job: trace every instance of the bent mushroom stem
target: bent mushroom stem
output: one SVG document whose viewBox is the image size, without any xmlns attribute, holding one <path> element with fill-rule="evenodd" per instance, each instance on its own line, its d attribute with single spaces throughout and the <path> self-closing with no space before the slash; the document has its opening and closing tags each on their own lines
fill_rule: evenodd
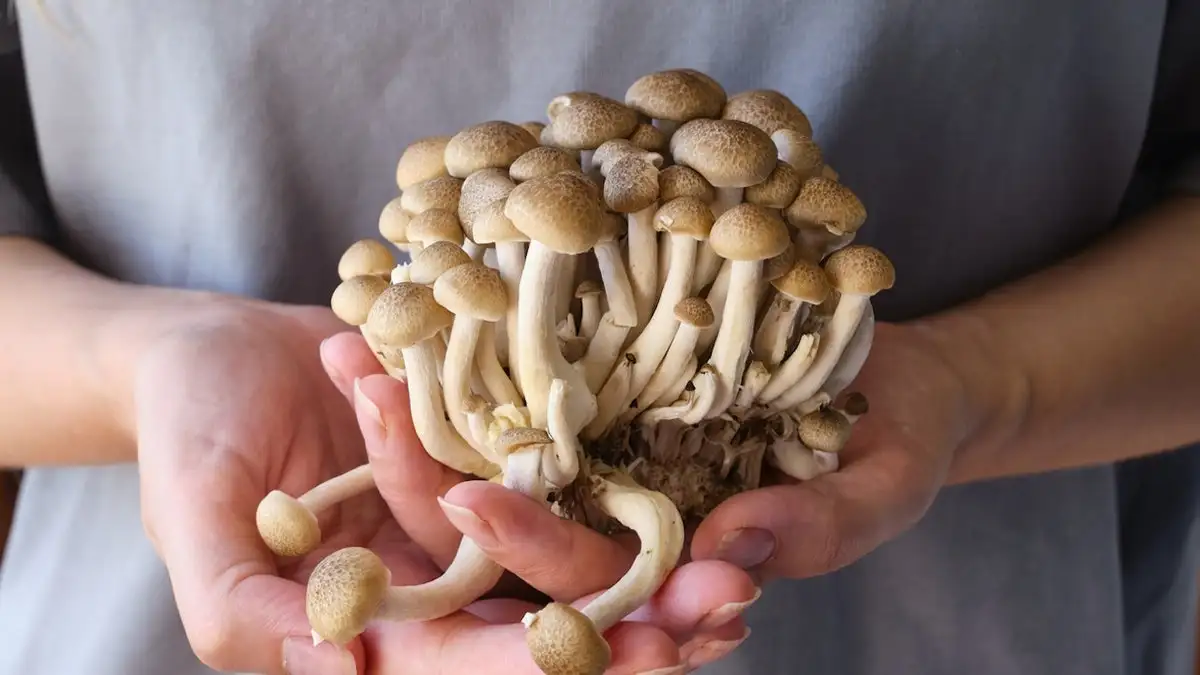
<svg viewBox="0 0 1200 675">
<path fill-rule="evenodd" d="M 484 324 L 475 354 L 475 362 L 484 383 L 484 387 L 493 401 L 500 404 L 508 403 L 516 405 L 523 405 L 523 401 L 512 380 L 500 364 L 496 347 L 496 324 Z"/>
<path fill-rule="evenodd" d="M 870 302 L 869 296 L 853 294 L 845 294 L 840 298 L 834 313 L 822 334 L 821 345 L 810 366 L 802 376 L 783 393 L 771 402 L 772 407 L 778 410 L 785 410 L 809 399 L 818 392 L 836 366 L 846 346 L 855 332 L 865 309 Z"/>
<path fill-rule="evenodd" d="M 733 403 L 733 408 L 748 409 L 753 405 L 759 394 L 770 378 L 770 373 L 766 366 L 760 361 L 753 361 L 747 368 L 743 377 L 740 388 Z"/>
<path fill-rule="evenodd" d="M 321 542 L 321 534 L 317 514 L 324 510 L 367 491 L 375 486 L 371 465 L 363 465 L 321 483 L 296 499 L 279 490 L 273 490 L 264 497 L 256 510 L 256 524 L 262 540 L 276 555 L 288 557 L 305 555 L 315 549 Z"/>
<path fill-rule="evenodd" d="M 618 326 L 632 328 L 638 324 L 638 311 L 632 283 L 626 269 L 619 244 L 614 238 L 596 243 L 594 250 L 612 319 Z"/>
<path fill-rule="evenodd" d="M 571 427 L 567 414 L 567 383 L 561 379 L 555 379 L 550 386 L 547 411 L 547 430 L 553 441 L 552 452 L 543 456 L 544 461 L 541 471 L 549 485 L 556 489 L 562 489 L 574 481 L 579 473 L 580 459 L 585 453 Z"/>
<path fill-rule="evenodd" d="M 795 348 L 771 377 L 768 383 L 759 394 L 758 400 L 763 403 L 770 403 L 784 394 L 807 372 L 816 356 L 820 342 L 820 336 L 816 333 L 807 333 L 801 336 Z"/>
<path fill-rule="evenodd" d="M 618 325 L 611 311 L 603 315 L 595 335 L 590 341 L 583 357 L 573 365 L 582 373 L 589 389 L 593 393 L 598 393 L 604 383 L 621 352 L 631 327 Z"/>
<path fill-rule="evenodd" d="M 638 325 L 645 326 L 655 307 L 655 296 L 658 292 L 658 237 L 653 222 L 657 207 L 657 203 L 628 215 L 627 247 L 629 258 L 629 273 L 636 309 Z"/>
<path fill-rule="evenodd" d="M 774 292 L 771 302 L 759 325 L 754 338 L 753 352 L 767 367 L 775 367 L 783 361 L 792 331 L 803 304 L 798 300 L 791 298 L 780 292 Z"/>
</svg>

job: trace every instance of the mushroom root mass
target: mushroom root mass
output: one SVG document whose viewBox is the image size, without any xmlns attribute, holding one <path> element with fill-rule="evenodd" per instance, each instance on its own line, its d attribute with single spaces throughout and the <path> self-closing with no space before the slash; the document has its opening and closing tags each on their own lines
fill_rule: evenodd
<svg viewBox="0 0 1200 675">
<path fill-rule="evenodd" d="M 866 359 L 874 329 L 871 297 L 894 286 L 895 270 L 884 252 L 855 240 L 867 213 L 856 195 L 824 161 L 806 114 L 784 93 L 760 89 L 729 95 L 717 81 L 693 69 L 676 69 L 649 74 L 632 84 L 622 100 L 594 92 L 565 92 L 548 102 L 544 121 L 486 121 L 450 135 L 418 139 L 403 152 L 396 168 L 398 193 L 381 209 L 378 239 L 354 241 L 341 258 L 330 306 L 343 321 L 359 330 L 390 376 L 407 382 L 414 428 L 430 457 L 472 478 L 491 481 L 535 499 L 555 514 L 607 534 L 632 533 L 643 543 L 629 571 L 614 586 L 580 607 L 553 603 L 524 617 L 531 658 L 548 675 L 603 673 L 612 658 L 603 634 L 649 599 L 679 562 L 686 527 L 733 495 L 774 482 L 811 480 L 838 469 L 838 457 L 868 405 L 861 393 L 845 391 Z M 345 645 L 374 620 L 428 620 L 462 609 L 487 593 L 504 572 L 465 538 L 457 557 L 439 578 L 419 586 L 393 587 L 383 563 L 363 549 L 344 549 L 320 561 L 309 580 L 309 615 L 315 638 Z M 295 497 L 272 492 L 259 510 L 260 531 L 277 555 L 302 555 L 320 544 L 317 513 L 374 485 L 367 466 Z"/>
</svg>

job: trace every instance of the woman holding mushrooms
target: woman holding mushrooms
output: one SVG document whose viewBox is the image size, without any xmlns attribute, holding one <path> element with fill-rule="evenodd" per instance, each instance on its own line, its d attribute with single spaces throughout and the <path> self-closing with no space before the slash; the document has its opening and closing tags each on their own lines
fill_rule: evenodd
<svg viewBox="0 0 1200 675">
<path fill-rule="evenodd" d="M 1200 440 L 1200 113 L 1196 2 L 923 4 L 919 7 L 880 2 L 606 3 L 282 3 L 98 3 L 17 0 L 15 23 L 0 26 L 0 309 L 0 462 L 25 469 L 16 519 L 0 573 L 0 672 L 114 675 L 211 672 L 533 673 L 518 620 L 542 596 L 572 602 L 612 585 L 634 552 L 551 514 L 505 486 L 469 480 L 434 463 L 414 439 L 405 385 L 385 374 L 362 337 L 326 310 L 338 257 L 349 242 L 374 234 L 381 207 L 396 195 L 396 154 L 414 140 L 486 119 L 534 120 L 559 92 L 591 90 L 618 98 L 639 75 L 666 67 L 697 67 L 733 92 L 766 87 L 787 93 L 812 119 L 822 151 L 871 211 L 859 238 L 889 253 L 900 280 L 876 307 L 880 320 L 870 358 L 853 386 L 871 401 L 835 474 L 740 494 L 720 506 L 692 532 L 683 562 L 649 605 L 608 632 L 614 672 L 948 674 L 1184 672 L 1194 569 L 1195 453 L 1166 451 Z M 278 560 L 258 540 L 254 507 L 272 489 L 295 494 L 370 460 L 378 489 L 341 505 L 323 527 L 326 545 L 371 547 L 387 560 L 396 584 L 438 577 L 464 534 L 516 577 L 467 610 L 431 622 L 374 624 L 344 652 L 311 642 L 302 583 L 320 555 Z"/>
</svg>

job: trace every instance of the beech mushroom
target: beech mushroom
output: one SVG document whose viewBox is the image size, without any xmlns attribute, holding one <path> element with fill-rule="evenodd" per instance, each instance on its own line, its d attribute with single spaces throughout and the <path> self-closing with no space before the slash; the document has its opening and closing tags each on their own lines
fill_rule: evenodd
<svg viewBox="0 0 1200 675">
<path fill-rule="evenodd" d="M 449 176 L 441 176 L 411 185 L 401 196 L 400 207 L 412 215 L 418 215 L 431 208 L 437 208 L 453 212 L 457 211 L 463 183 L 461 179 Z"/>
<path fill-rule="evenodd" d="M 445 149 L 452 137 L 442 135 L 421 138 L 415 141 L 404 150 L 397 164 L 395 175 L 396 184 L 401 191 L 405 191 L 414 185 L 435 178 L 448 175 L 444 159 Z"/>
<path fill-rule="evenodd" d="M 794 129 L 782 128 L 771 134 L 772 140 L 776 146 L 779 160 L 793 167 L 801 175 L 804 180 L 823 175 L 825 165 L 821 149 L 812 138 Z"/>
<path fill-rule="evenodd" d="M 662 155 L 656 152 L 646 150 L 626 139 L 613 139 L 601 144 L 592 154 L 590 169 L 593 177 L 597 171 L 601 176 L 607 176 L 613 165 L 619 160 L 629 157 L 634 157 L 656 168 L 662 167 L 663 159 Z"/>
<path fill-rule="evenodd" d="M 667 352 L 658 368 L 654 370 L 650 379 L 637 395 L 637 405 L 632 412 L 636 413 L 648 408 L 666 395 L 672 400 L 680 394 L 686 383 L 678 381 L 690 359 L 695 359 L 694 353 L 700 330 L 711 325 L 715 318 L 710 305 L 701 297 L 688 297 L 678 302 L 674 308 L 674 316 L 680 323 Z"/>
<path fill-rule="evenodd" d="M 612 319 L 619 326 L 632 328 L 638 324 L 638 309 L 633 286 L 618 241 L 625 229 L 625 221 L 617 214 L 609 212 L 602 216 L 600 233 L 593 250 L 598 266 Z"/>
<path fill-rule="evenodd" d="M 513 375 L 512 380 L 518 391 L 522 391 L 519 379 L 518 307 L 517 298 L 525 264 L 525 252 L 529 237 L 515 227 L 512 221 L 504 214 L 506 198 L 491 202 L 476 214 L 474 232 L 475 240 L 481 244 L 494 244 L 499 273 L 506 286 L 509 305 L 505 320 L 507 366 Z"/>
<path fill-rule="evenodd" d="M 399 351 L 386 349 L 380 342 L 366 327 L 370 311 L 376 300 L 390 284 L 386 279 L 375 275 L 359 275 L 343 281 L 335 290 L 331 297 L 330 305 L 333 312 L 339 319 L 352 326 L 359 327 L 364 339 L 389 374 L 400 379 L 405 379 L 403 359 Z"/>
<path fill-rule="evenodd" d="M 555 97 L 546 108 L 551 123 L 546 129 L 555 146 L 581 152 L 580 167 L 590 166 L 590 154 L 607 140 L 630 137 L 639 122 L 636 111 L 610 98 L 589 92 L 574 92 Z"/>
<path fill-rule="evenodd" d="M 776 292 L 766 313 L 760 322 L 753 349 L 755 356 L 767 366 L 773 368 L 782 362 L 798 315 L 805 304 L 818 305 L 827 300 L 830 290 L 830 285 L 824 270 L 816 263 L 803 259 L 795 260 L 789 271 L 771 282 Z"/>
<path fill-rule="evenodd" d="M 835 454 L 841 451 L 849 440 L 852 425 L 848 417 L 841 412 L 829 406 L 807 414 L 798 419 L 797 432 L 799 440 L 807 447 L 812 450 Z"/>
<path fill-rule="evenodd" d="M 794 202 L 786 208 L 785 214 L 789 223 L 798 229 L 807 247 L 821 255 L 850 241 L 865 221 L 867 216 L 864 205 L 851 190 L 840 183 L 821 177 L 809 178 L 803 185 Z"/>
<path fill-rule="evenodd" d="M 603 286 L 589 279 L 580 283 L 576 289 L 575 297 L 581 301 L 581 315 L 579 331 L 579 335 L 590 341 L 596 333 L 600 324 L 601 312 L 601 306 L 600 299 L 604 291 Z"/>
<path fill-rule="evenodd" d="M 385 246 L 376 240 L 366 239 L 357 241 L 347 248 L 341 257 L 338 266 L 338 274 L 340 279 L 344 281 L 352 277 L 363 275 L 375 275 L 384 278 L 389 277 L 396 264 L 395 258 Z"/>
<path fill-rule="evenodd" d="M 721 115 L 722 119 L 739 121 L 751 124 L 761 129 L 768 135 L 774 134 L 778 129 L 791 129 L 811 137 L 813 129 L 809 120 L 803 112 L 790 98 L 778 91 L 766 89 L 757 89 L 742 92 L 729 96 Z"/>
<path fill-rule="evenodd" d="M 652 119 L 660 130 L 669 138 L 681 124 L 697 118 L 719 118 L 726 101 L 725 92 L 696 76 L 693 71 L 674 69 L 644 75 L 633 83 L 625 93 L 625 104 Z"/>
<path fill-rule="evenodd" d="M 574 157 L 567 152 L 559 148 L 547 146 L 539 146 L 528 151 L 515 160 L 509 169 L 509 175 L 514 182 L 518 183 L 564 171 L 579 171 L 581 168 Z"/>
<path fill-rule="evenodd" d="M 482 252 L 480 245 L 485 243 L 478 240 L 474 230 L 475 221 L 480 211 L 496 201 L 504 199 L 516 185 L 504 169 L 486 168 L 471 173 L 463 182 L 457 212 L 458 217 L 469 244 L 465 249 L 470 248 L 468 254 L 477 262 L 481 260 Z"/>
<path fill-rule="evenodd" d="M 669 140 L 669 136 L 660 129 L 650 124 L 640 123 L 635 129 L 628 140 L 635 145 L 645 150 L 656 153 L 666 153 L 668 150 Z"/>
<path fill-rule="evenodd" d="M 407 237 L 407 227 L 411 217 L 401 206 L 401 197 L 397 196 L 388 202 L 381 211 L 378 222 L 378 230 L 381 236 L 402 250 L 408 249 L 410 243 Z"/>
<path fill-rule="evenodd" d="M 744 192 L 744 198 L 746 202 L 781 211 L 791 205 L 799 193 L 805 176 L 786 162 L 781 161 L 776 164 L 775 168 L 765 181 L 756 185 L 748 186 Z"/>
<path fill-rule="evenodd" d="M 317 514 L 337 504 L 367 491 L 375 486 L 372 470 L 369 465 L 362 465 L 322 483 L 297 498 L 292 497 L 281 490 L 272 490 L 260 503 L 256 512 L 256 524 L 261 537 L 273 553 L 280 556 L 302 556 L 314 550 L 321 543 L 321 533 Z"/>
<path fill-rule="evenodd" d="M 616 160 L 608 170 L 603 188 L 605 201 L 611 211 L 628 215 L 627 243 L 629 274 L 635 303 L 638 326 L 644 326 L 654 306 L 658 289 L 658 242 L 653 223 L 659 195 L 657 167 L 632 154 Z"/>
<path fill-rule="evenodd" d="M 477 171 L 490 168 L 506 169 L 520 156 L 538 145 L 538 139 L 523 128 L 513 123 L 502 121 L 490 121 L 467 127 L 453 136 L 446 146 L 444 158 L 447 171 L 452 177 L 465 178 Z"/>
<path fill-rule="evenodd" d="M 464 234 L 458 217 L 454 212 L 437 208 L 432 208 L 411 219 L 406 230 L 407 239 L 411 242 L 420 244 L 424 248 L 436 242 L 449 242 L 461 248 L 464 240 Z"/>
<path fill-rule="evenodd" d="M 435 241 L 421 250 L 407 267 L 408 273 L 408 281 L 418 284 L 431 285 L 445 272 L 457 266 L 472 262 L 466 252 L 459 246 L 447 241 Z"/>
</svg>

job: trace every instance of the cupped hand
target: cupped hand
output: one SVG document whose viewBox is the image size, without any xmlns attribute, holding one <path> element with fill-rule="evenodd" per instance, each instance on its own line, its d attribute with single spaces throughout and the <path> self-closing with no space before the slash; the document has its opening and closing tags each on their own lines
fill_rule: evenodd
<svg viewBox="0 0 1200 675">
<path fill-rule="evenodd" d="M 840 454 L 840 470 L 803 483 L 789 481 L 737 495 L 716 508 L 698 527 L 691 551 L 694 558 L 726 560 L 754 572 L 759 579 L 810 577 L 834 571 L 855 561 L 912 526 L 923 516 L 945 481 L 956 449 L 972 432 L 978 415 L 970 406 L 962 380 L 941 354 L 942 343 L 921 327 L 878 323 L 870 356 L 849 391 L 863 392 L 869 403 L 869 412 L 856 423 L 849 443 Z"/>
</svg>

